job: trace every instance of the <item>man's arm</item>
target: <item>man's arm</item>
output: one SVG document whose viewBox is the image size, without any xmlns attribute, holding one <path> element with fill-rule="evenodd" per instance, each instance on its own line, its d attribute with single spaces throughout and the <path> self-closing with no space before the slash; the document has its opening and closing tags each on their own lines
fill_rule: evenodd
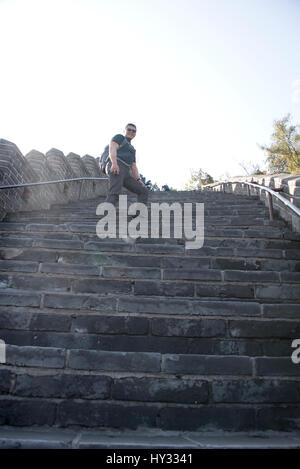
<svg viewBox="0 0 300 469">
<path fill-rule="evenodd" d="M 117 142 L 111 141 L 109 148 L 109 157 L 112 163 L 111 169 L 110 171 L 115 174 L 119 174 L 119 167 L 117 161 L 117 151 L 120 145 Z"/>
<path fill-rule="evenodd" d="M 133 162 L 131 168 L 133 176 L 141 185 L 145 186 L 145 185 L 140 178 L 140 175 L 137 167 L 136 162 Z"/>
</svg>

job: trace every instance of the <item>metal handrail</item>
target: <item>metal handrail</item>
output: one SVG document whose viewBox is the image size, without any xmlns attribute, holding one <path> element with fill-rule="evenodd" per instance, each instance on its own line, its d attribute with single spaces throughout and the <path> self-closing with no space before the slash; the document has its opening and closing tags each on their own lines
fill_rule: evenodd
<svg viewBox="0 0 300 469">
<path fill-rule="evenodd" d="M 298 216 L 300 217 L 300 209 L 293 204 L 284 197 L 274 190 L 273 190 L 268 187 L 259 184 L 253 183 L 246 181 L 224 181 L 215 183 L 202 186 L 201 190 L 205 190 L 205 188 L 216 187 L 222 185 L 223 187 L 227 184 L 244 184 L 248 186 L 248 194 L 250 197 L 250 187 L 258 188 L 268 193 L 268 200 L 270 220 L 274 220 L 273 203 L 272 196 L 276 197 L 279 200 L 294 212 Z M 224 190 L 225 193 L 225 187 Z"/>
<path fill-rule="evenodd" d="M 265 186 L 259 184 L 253 183 L 246 181 L 224 181 L 206 185 L 201 187 L 201 190 L 205 190 L 205 188 L 221 186 L 225 187 L 225 184 L 244 184 L 248 186 L 248 195 L 250 196 L 250 187 L 254 187 L 262 190 L 267 192 L 268 194 L 269 209 L 270 219 L 273 220 L 274 218 L 273 209 L 272 196 L 276 197 L 279 200 L 294 212 L 298 216 L 300 216 L 300 209 L 293 204 L 284 197 L 279 194 L 275 191 Z M 0 189 L 10 189 L 14 188 L 35 186 L 59 183 L 78 181 L 90 180 L 94 181 L 101 180 L 107 180 L 107 177 L 82 177 L 78 178 L 73 178 L 65 179 L 50 181 L 44 181 L 38 182 L 17 184 L 2 186 L 0 186 Z"/>
<path fill-rule="evenodd" d="M 79 178 L 75 178 L 65 179 L 50 181 L 45 181 L 29 183 L 16 184 L 3 186 L 0 186 L 0 189 L 8 189 L 22 187 L 26 187 L 33 186 L 50 184 L 76 181 L 91 180 L 107 180 L 107 177 L 81 177 Z"/>
</svg>

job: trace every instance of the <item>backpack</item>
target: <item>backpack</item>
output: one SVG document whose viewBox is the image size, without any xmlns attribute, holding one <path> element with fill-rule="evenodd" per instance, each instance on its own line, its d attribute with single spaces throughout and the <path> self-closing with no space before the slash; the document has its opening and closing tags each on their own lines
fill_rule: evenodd
<svg viewBox="0 0 300 469">
<path fill-rule="evenodd" d="M 106 164 L 107 164 L 109 157 L 108 159 L 109 153 L 109 143 L 104 149 L 99 161 L 99 165 L 102 172 L 105 173 Z M 120 144 L 119 149 L 124 146 L 127 142 L 127 140 L 124 136 L 124 139 L 122 143 Z"/>
</svg>

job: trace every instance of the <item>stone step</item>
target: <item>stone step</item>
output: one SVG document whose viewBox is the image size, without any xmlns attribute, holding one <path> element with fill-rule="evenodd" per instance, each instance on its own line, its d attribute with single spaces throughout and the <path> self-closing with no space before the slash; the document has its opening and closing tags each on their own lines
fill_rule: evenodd
<svg viewBox="0 0 300 469">
<path fill-rule="evenodd" d="M 298 418 L 297 407 L 299 392 L 298 368 L 292 366 L 290 359 L 286 357 L 262 357 L 165 354 L 156 353 L 112 352 L 93 350 L 67 350 L 58 348 L 20 347 L 7 345 L 7 365 L 1 369 L 1 422 L 7 425 L 54 425 L 62 428 L 70 425 L 134 428 L 144 425 L 151 428 L 190 430 L 205 428 L 212 422 L 215 429 L 232 430 L 270 428 L 269 417 L 277 412 L 277 419 L 272 420 L 271 429 L 276 429 L 285 422 L 285 430 L 294 429 L 294 419 Z"/>
<path fill-rule="evenodd" d="M 6 381 L 13 378 L 12 398 L 16 397 L 20 398 L 71 399 L 75 396 L 86 401 L 95 400 L 99 401 L 109 399 L 116 401 L 131 402 L 151 402 L 184 404 L 219 403 L 247 403 L 266 404 L 267 396 L 271 394 L 273 403 L 297 403 L 300 389 L 300 382 L 292 377 L 286 380 L 279 380 L 271 377 L 267 379 L 260 377 L 255 378 L 249 377 L 240 380 L 235 378 L 221 377 L 217 375 L 209 379 L 209 373 L 199 376 L 177 379 L 172 376 L 158 377 L 153 386 L 153 377 L 127 376 L 121 377 L 114 373 L 107 375 L 103 374 L 97 370 L 91 370 L 88 375 L 82 373 L 66 372 L 58 370 L 50 375 L 41 372 L 37 374 L 31 374 L 33 370 L 28 370 L 27 374 L 20 374 L 15 370 L 5 370 L 1 373 Z M 233 358 L 244 358 L 242 357 L 220 357 L 220 361 L 230 359 L 236 369 L 238 361 L 233 362 Z M 218 369 L 217 363 L 217 357 L 213 357 L 212 368 Z M 9 389 L 5 382 L 7 395 Z M 69 359 L 72 361 L 72 351 Z M 103 353 L 96 352 L 101 357 Z M 208 357 L 205 357 L 208 365 Z M 117 355 L 116 351 L 111 354 Z M 33 404 L 36 399 L 32 399 Z M 91 352 L 83 351 L 90 354 Z"/>
<path fill-rule="evenodd" d="M 234 242 L 222 243 L 213 242 L 211 246 L 206 246 L 196 249 L 187 249 L 183 240 L 159 240 L 159 242 L 150 241 L 146 239 L 133 243 L 128 243 L 123 240 L 118 238 L 93 241 L 88 241 L 76 239 L 67 239 L 20 237 L 9 236 L 0 238 L 0 249 L 5 252 L 5 248 L 32 248 L 33 257 L 35 248 L 41 248 L 52 249 L 56 251 L 56 259 L 60 250 L 80 251 L 82 254 L 86 251 L 93 251 L 101 255 L 107 252 L 114 253 L 119 252 L 137 254 L 149 254 L 184 255 L 193 257 L 197 256 L 206 257 L 228 257 L 232 259 L 236 257 L 251 258 L 277 259 L 296 260 L 300 259 L 300 253 L 299 249 L 295 249 L 295 245 L 291 245 L 288 250 L 284 245 L 281 249 L 273 248 L 256 247 L 249 241 L 245 243 L 241 242 L 235 245 Z"/>
<path fill-rule="evenodd" d="M 202 249 L 185 249 L 185 238 L 138 239 L 134 245 L 118 239 L 101 240 L 96 237 L 97 205 L 104 201 L 104 197 L 63 206 L 57 205 L 48 210 L 8 214 L 0 229 L 0 339 L 6 343 L 6 361 L 0 368 L 0 424 L 22 426 L 43 425 L 59 427 L 119 428 L 192 431 L 211 428 L 222 431 L 299 429 L 299 368 L 292 360 L 292 341 L 300 337 L 300 260 L 299 255 L 300 235 L 291 233 L 282 220 L 269 221 L 267 208 L 256 198 L 219 193 L 184 192 L 180 193 L 149 194 L 149 202 L 205 203 L 205 239 Z M 128 197 L 129 204 L 136 198 Z"/>
<path fill-rule="evenodd" d="M 118 449 L 118 456 L 129 457 L 120 451 L 128 449 L 134 450 L 135 458 L 144 458 L 146 454 L 138 454 L 140 449 L 154 450 L 165 449 L 176 451 L 188 448 L 194 462 L 202 460 L 202 454 L 196 450 L 211 449 L 217 450 L 258 449 L 298 449 L 300 442 L 298 432 L 265 431 L 245 432 L 225 432 L 207 431 L 203 432 L 164 431 L 160 429 L 140 429 L 135 430 L 105 429 L 100 430 L 83 428 L 78 430 L 72 429 L 66 429 L 44 426 L 15 427 L 1 426 L 0 431 L 0 446 L 4 449 L 100 449 L 105 450 L 102 455 L 104 461 L 111 457 L 111 449 Z M 153 461 L 158 461 L 157 455 L 153 453 Z M 151 455 L 147 460 L 151 462 Z M 185 461 L 189 460 L 188 454 Z M 177 458 L 174 453 L 174 460 Z"/>
<path fill-rule="evenodd" d="M 160 353 L 198 355 L 229 355 L 257 357 L 287 357 L 290 361 L 293 350 L 291 345 L 294 338 L 280 338 L 276 337 L 258 338 L 249 337 L 233 338 L 200 337 L 196 338 L 182 337 L 177 336 L 173 337 L 142 336 L 134 335 L 116 334 L 85 333 L 42 331 L 32 331 L 5 329 L 1 329 L 1 340 L 8 344 L 22 346 L 55 347 L 68 347 L 68 349 L 81 349 L 111 351 Z"/>
<path fill-rule="evenodd" d="M 225 251 L 214 249 L 206 252 L 206 257 L 201 250 L 198 256 L 193 251 L 188 255 L 180 254 L 172 252 L 172 246 L 156 245 L 151 250 L 151 245 L 142 246 L 137 254 L 132 247 L 125 244 L 118 246 L 119 250 L 112 251 L 109 244 L 103 245 L 102 250 L 91 251 L 56 249 L 52 248 L 26 247 L 11 246 L 5 247 L 0 247 L 0 260 L 6 260 L 52 263 L 93 266 L 126 267 L 152 267 L 164 269 L 204 269 L 264 271 L 281 271 L 300 272 L 300 260 L 297 260 L 299 251 L 293 250 L 283 253 L 281 258 L 268 259 L 268 257 L 257 258 L 257 254 L 264 255 L 265 251 L 241 250 L 237 250 L 233 259 L 234 250 L 228 257 L 220 255 Z M 164 256 L 163 252 L 169 254 Z"/>
<path fill-rule="evenodd" d="M 2 223 L 0 226 L 0 240 L 11 239 L 29 239 L 50 239 L 89 240 L 94 240 L 100 242 L 112 241 L 111 238 L 100 239 L 96 233 L 96 224 L 66 224 L 57 225 L 51 224 L 33 224 L 17 226 L 13 223 Z M 253 230 L 224 229 L 220 230 L 215 228 L 204 227 L 204 246 L 217 246 L 221 245 L 228 246 L 257 246 L 269 248 L 273 246 L 292 247 L 299 250 L 300 242 L 300 238 L 285 237 L 281 230 L 267 229 L 264 228 L 256 230 L 256 234 Z M 160 237 L 156 238 L 151 238 L 151 229 L 148 230 L 148 238 L 138 238 L 136 242 L 165 243 L 171 243 L 180 239 L 184 239 L 184 231 L 182 238 L 174 238 L 174 234 L 173 229 L 170 229 L 170 238 L 163 237 L 160 228 Z M 254 238 L 254 234 L 258 235 Z"/>
<path fill-rule="evenodd" d="M 235 248 L 239 247 L 250 248 L 255 247 L 267 249 L 292 249 L 299 250 L 300 242 L 297 240 L 283 238 L 282 233 L 277 238 L 276 233 L 262 231 L 259 236 L 253 237 L 245 232 L 238 232 L 234 233 L 224 231 L 220 232 L 213 230 L 204 230 L 204 248 L 209 247 L 231 247 Z M 123 242 L 119 237 L 113 238 L 106 238 L 100 239 L 96 234 L 96 229 L 94 225 L 94 231 L 92 228 L 86 229 L 85 227 L 79 228 L 73 228 L 69 231 L 62 232 L 46 231 L 30 231 L 25 232 L 11 231 L 3 231 L 0 235 L 0 240 L 3 245 L 5 242 L 12 243 L 21 243 L 24 239 L 24 245 L 34 245 L 30 241 L 40 240 L 77 241 L 87 242 L 91 241 L 99 243 Z M 186 238 L 175 238 L 171 230 L 169 238 L 164 238 L 161 233 L 159 238 L 151 238 L 151 230 L 147 238 L 143 237 L 137 238 L 136 243 L 151 244 L 183 244 Z"/>
<path fill-rule="evenodd" d="M 213 203 L 207 200 L 201 200 L 198 202 L 186 200 L 186 201 L 179 200 L 174 203 L 164 203 L 164 205 L 159 201 L 156 202 L 152 201 L 146 205 L 150 213 L 151 207 L 155 207 L 155 203 L 161 210 L 168 205 L 172 210 L 181 206 L 182 210 L 189 203 L 194 205 L 193 210 L 197 203 L 203 203 L 205 212 L 210 210 L 212 213 L 224 214 L 222 213 L 229 214 L 238 213 L 242 212 L 254 214 L 256 212 L 268 215 L 268 209 L 264 204 L 250 203 L 246 204 L 234 203 L 233 201 L 229 203 Z M 67 214 L 79 213 L 88 215 L 95 214 L 97 209 L 103 201 L 98 202 L 85 207 L 81 207 L 77 205 L 51 207 L 46 213 L 59 214 L 63 212 Z M 22 213 L 25 217 L 31 215 L 39 215 L 44 217 L 46 211 L 38 210 L 27 211 Z M 128 198 L 127 201 L 127 208 L 135 201 Z M 118 213 L 120 207 L 118 204 L 114 207 Z M 12 216 L 12 213 L 8 214 Z"/>
<path fill-rule="evenodd" d="M 61 275 L 78 276 L 82 279 L 86 277 L 120 279 L 124 278 L 133 279 L 185 280 L 197 282 L 221 282 L 226 285 L 229 282 L 236 282 L 261 284 L 268 283 L 277 284 L 292 283 L 299 283 L 300 279 L 300 272 L 278 271 L 259 271 L 237 270 L 199 269 L 195 268 L 189 269 L 179 268 L 160 268 L 160 264 L 156 267 L 124 267 L 111 265 L 96 266 L 81 264 L 67 264 L 60 262 L 35 262 L 7 259 L 9 260 L 0 260 L 0 271 L 5 272 L 7 275 L 21 273 L 37 273 L 42 278 L 49 274 Z"/>
<path fill-rule="evenodd" d="M 281 298 L 271 298 L 268 302 L 268 298 L 257 300 L 244 298 L 240 299 L 231 298 L 217 299 L 213 297 L 181 297 L 175 298 L 164 296 L 123 295 L 115 294 L 108 295 L 98 294 L 54 292 L 45 293 L 27 290 L 9 288 L 1 290 L 0 302 L 1 306 L 41 307 L 46 310 L 48 309 L 90 312 L 94 311 L 114 313 L 115 312 L 130 314 L 170 315 L 195 316 L 224 316 L 231 317 L 240 316 L 245 317 L 249 316 L 260 317 L 266 310 L 269 317 L 288 317 L 295 318 L 299 312 L 299 303 L 297 299 L 285 301 Z"/>
<path fill-rule="evenodd" d="M 154 317 L 150 314 L 142 316 L 122 316 L 119 312 L 112 315 L 95 313 L 89 314 L 65 310 L 45 311 L 41 313 L 29 309 L 13 307 L 1 308 L 0 326 L 2 340 L 11 345 L 58 348 L 132 352 L 148 352 L 172 354 L 214 355 L 263 356 L 291 357 L 292 351 L 292 341 L 299 336 L 300 323 L 288 318 L 283 320 L 276 317 L 269 317 L 266 310 L 265 316 L 251 319 L 240 316 L 195 317 L 186 317 L 166 316 Z M 297 313 L 296 304 L 294 308 L 294 319 Z"/>
<path fill-rule="evenodd" d="M 265 285 L 262 280 L 264 273 L 260 272 L 260 276 L 246 272 L 239 278 L 245 282 L 235 280 L 238 274 L 230 272 L 224 273 L 224 281 L 221 277 L 216 281 L 218 271 L 212 271 L 205 276 L 201 270 L 199 274 L 200 278 L 195 278 L 195 272 L 189 271 L 177 274 L 179 278 L 176 278 L 176 272 L 168 271 L 163 273 L 164 280 L 160 280 L 160 272 L 152 268 L 150 278 L 144 278 L 147 274 L 141 270 L 134 270 L 135 276 L 131 276 L 129 271 L 123 271 L 125 275 L 120 275 L 120 271 L 105 269 L 101 276 L 86 278 L 81 274 L 80 279 L 68 276 L 56 276 L 38 273 L 35 274 L 15 271 L 10 274 L 6 273 L 0 273 L 0 291 L 23 290 L 46 292 L 71 292 L 75 294 L 88 293 L 100 296 L 114 295 L 171 297 L 241 299 L 251 301 L 272 300 L 300 300 L 299 277 L 300 273 L 281 273 L 280 278 L 285 279 L 284 284 L 279 280 L 279 274 L 274 283 L 274 275 L 268 274 L 269 282 Z M 252 277 L 252 283 L 246 280 Z"/>
<path fill-rule="evenodd" d="M 75 425 L 84 428 L 98 428 L 130 429 L 135 430 L 140 427 L 166 431 L 231 431 L 260 431 L 269 430 L 282 431 L 283 426 L 286 432 L 295 431 L 295 421 L 299 420 L 300 411 L 299 406 L 293 403 L 254 404 L 200 403 L 195 399 L 195 404 L 150 403 L 102 400 L 83 400 L 32 398 L 21 398 L 1 397 L 0 402 L 2 421 L 5 425 L 18 426 L 35 426 L 70 427 Z M 273 414 L 277 418 L 272 418 Z"/>
<path fill-rule="evenodd" d="M 204 218 L 206 227 L 213 227 L 217 226 L 223 229 L 228 226 L 235 227 L 239 229 L 251 227 L 253 229 L 260 229 L 265 226 L 272 226 L 283 227 L 285 226 L 285 222 L 279 220 L 271 221 L 262 216 L 239 215 L 235 216 L 209 216 L 205 215 Z M 30 217 L 30 222 L 33 224 L 41 223 L 48 224 L 61 224 L 66 222 L 71 223 L 76 223 L 84 216 L 79 214 L 78 215 L 74 214 L 71 216 L 67 216 L 62 213 L 61 216 L 53 216 L 50 214 L 43 219 L 34 216 Z M 100 220 L 100 216 L 93 215 L 89 216 L 85 216 L 87 223 L 95 224 Z M 16 222 L 25 224 L 26 220 L 18 219 Z M 148 218 L 148 226 L 151 227 L 151 220 Z M 173 223 L 171 220 L 170 226 L 173 230 Z"/>
<path fill-rule="evenodd" d="M 91 372 L 110 374 L 117 377 L 124 376 L 135 376 L 142 379 L 149 375 L 149 379 L 158 378 L 165 379 L 172 376 L 178 379 L 178 375 L 189 378 L 198 377 L 216 377 L 222 378 L 235 376 L 237 380 L 242 377 L 248 377 L 254 379 L 262 377 L 267 378 L 277 377 L 279 381 L 284 378 L 300 377 L 300 370 L 292 361 L 290 357 L 282 356 L 268 357 L 237 355 L 176 354 L 147 352 L 132 352 L 80 349 L 70 349 L 54 347 L 20 346 L 6 344 L 6 362 L 0 371 L 3 377 L 2 386 L 4 392 L 10 392 L 12 387 L 9 378 L 14 373 L 20 373 L 23 369 L 33 374 L 35 370 L 39 377 L 43 372 L 52 375 L 54 371 L 69 373 L 82 372 L 77 374 L 79 375 L 91 376 Z M 294 395 L 299 397 L 299 389 Z M 5 380 L 5 374 L 9 376 Z M 84 373 L 88 371 L 88 375 Z"/>
</svg>

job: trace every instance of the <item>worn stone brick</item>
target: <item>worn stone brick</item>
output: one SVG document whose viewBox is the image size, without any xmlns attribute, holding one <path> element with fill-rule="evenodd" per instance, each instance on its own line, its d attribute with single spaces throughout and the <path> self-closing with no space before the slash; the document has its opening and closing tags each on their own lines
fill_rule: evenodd
<svg viewBox="0 0 300 469">
<path fill-rule="evenodd" d="M 166 280 L 186 280 L 207 281 L 221 281 L 221 272 L 216 270 L 210 270 L 190 269 L 192 270 L 176 268 L 178 269 L 167 269 L 163 271 L 163 278 Z"/>
<path fill-rule="evenodd" d="M 1 237 L 0 235 L 0 247 L 31 247 L 33 242 L 31 238 L 27 237 L 29 238 L 20 237 L 18 238 L 10 237 L 11 238 L 5 237 Z"/>
<path fill-rule="evenodd" d="M 232 337 L 247 337 L 270 338 L 278 337 L 279 338 L 295 338 L 300 337 L 300 321 L 268 320 L 233 320 L 229 322 L 229 330 Z"/>
<path fill-rule="evenodd" d="M 262 258 L 266 258 L 279 259 L 283 258 L 283 251 L 278 249 L 262 249 L 256 248 L 258 249 L 250 248 L 237 248 L 236 251 L 237 256 L 242 257 Z"/>
<path fill-rule="evenodd" d="M 109 398 L 110 394 L 111 378 L 106 376 L 92 375 L 83 375 L 65 374 L 59 373 L 59 374 L 47 376 L 18 375 L 14 389 L 14 394 L 20 396 L 32 397 L 63 398 L 104 399 Z"/>
<path fill-rule="evenodd" d="M 300 290 L 299 286 L 291 285 L 280 285 L 276 286 L 255 286 L 255 298 L 268 299 L 300 299 Z"/>
<path fill-rule="evenodd" d="M 10 390 L 11 383 L 12 377 L 12 372 L 9 370 L 1 369 L 0 367 L 0 394 L 8 394 Z"/>
<path fill-rule="evenodd" d="M 26 231 L 32 232 L 36 231 L 41 232 L 59 232 L 59 233 L 67 231 L 67 226 L 64 224 L 60 224 L 40 223 L 29 223 L 26 227 Z"/>
<path fill-rule="evenodd" d="M 169 269 L 167 270 L 174 269 L 182 269 L 188 271 L 192 269 L 196 269 L 200 270 L 201 269 L 205 270 L 210 268 L 210 258 L 188 257 L 173 257 L 162 257 L 161 261 L 161 265 L 163 269 Z"/>
<path fill-rule="evenodd" d="M 293 350 L 291 346 L 292 342 L 291 338 L 285 339 L 275 339 L 271 338 L 267 339 L 264 338 L 262 341 L 262 345 L 263 351 L 262 356 L 287 357 L 291 357 L 292 352 Z"/>
<path fill-rule="evenodd" d="M 157 353 L 115 352 L 111 352 L 91 350 L 71 350 L 69 362 L 69 367 L 75 369 L 83 369 L 113 371 L 135 371 L 158 372 L 160 371 L 160 364 L 161 356 Z"/>
<path fill-rule="evenodd" d="M 194 299 L 196 300 L 190 301 L 191 314 L 208 315 L 237 316 L 260 316 L 261 312 L 261 307 L 259 303 L 243 301 L 211 301 L 199 300 Z"/>
<path fill-rule="evenodd" d="M 41 240 L 35 240 L 34 242 L 34 246 L 38 247 L 58 249 L 83 249 L 83 242 L 75 240 L 71 240 L 51 239 L 43 239 Z"/>
<path fill-rule="evenodd" d="M 194 295 L 194 285 L 189 283 L 170 282 L 148 281 L 136 281 L 134 285 L 134 295 L 144 295 L 167 296 L 175 296 L 182 297 L 186 296 L 193 297 Z"/>
<path fill-rule="evenodd" d="M 184 252 L 184 246 L 180 245 L 155 244 L 137 243 L 136 246 L 136 252 L 139 253 L 143 253 L 148 254 L 150 253 L 155 254 L 183 254 Z"/>
<path fill-rule="evenodd" d="M 160 298 L 150 298 L 152 297 L 143 298 L 142 302 L 140 297 L 130 297 L 120 297 L 119 302 L 118 308 L 119 312 L 145 313 L 162 314 L 186 314 L 189 310 L 189 302 L 186 300 L 182 300 L 170 298 L 166 299 Z"/>
<path fill-rule="evenodd" d="M 259 379 L 233 380 L 227 379 L 221 381 L 217 380 L 212 382 L 212 398 L 214 402 L 241 403 L 278 403 L 299 402 L 300 394 L 300 381 L 265 379 Z"/>
<path fill-rule="evenodd" d="M 255 429 L 255 409 L 250 407 L 236 407 L 205 405 L 200 405 L 196 407 L 186 406 L 177 407 L 169 405 L 160 410 L 160 428 L 164 430 L 183 431 L 216 431 L 220 430 L 227 431 L 247 431 Z"/>
<path fill-rule="evenodd" d="M 38 263 L 36 262 L 22 261 L 4 260 L 0 260 L 0 271 L 31 272 L 36 272 L 38 268 Z"/>
<path fill-rule="evenodd" d="M 293 283 L 300 283 L 300 272 L 292 272 L 284 271 L 280 273 L 281 280 L 282 282 Z"/>
<path fill-rule="evenodd" d="M 41 300 L 41 296 L 38 294 L 30 292 L 18 292 L 6 290 L 1 290 L 0 301 L 0 305 L 6 305 L 34 307 L 39 307 Z"/>
<path fill-rule="evenodd" d="M 98 402 L 86 402 L 64 401 L 58 405 L 58 411 L 56 424 L 60 426 L 77 425 L 81 425 L 87 427 L 99 427 L 122 428 L 136 429 L 139 427 L 155 427 L 159 410 L 158 406 L 148 406 L 141 404 L 128 405 L 128 403 Z"/>
<path fill-rule="evenodd" d="M 232 375 L 236 374 L 241 375 L 247 375 L 252 374 L 252 363 L 250 357 L 238 356 L 207 356 L 185 355 L 165 355 L 163 361 L 163 371 L 169 373 L 194 374 L 201 374 L 206 375 L 211 374 Z"/>
<path fill-rule="evenodd" d="M 120 400 L 160 402 L 191 403 L 195 404 L 200 403 L 207 402 L 208 398 L 208 383 L 203 380 L 190 380 L 170 379 L 136 378 L 122 378 L 114 380 L 112 395 L 114 399 Z"/>
<path fill-rule="evenodd" d="M 100 270 L 98 266 L 80 265 L 78 264 L 74 265 L 59 263 L 42 263 L 40 271 L 46 273 L 54 273 L 72 275 L 85 275 L 83 276 L 92 275 L 99 275 Z"/>
<path fill-rule="evenodd" d="M 53 425 L 55 421 L 56 408 L 56 404 L 55 402 L 39 399 L 13 399 L 0 399 L 0 421 L 2 424 L 14 426 L 49 425 Z"/>
<path fill-rule="evenodd" d="M 86 242 L 84 246 L 85 250 L 92 250 L 102 252 L 111 252 L 109 251 L 118 252 L 133 252 L 133 246 L 130 244 L 126 244 L 125 242 L 117 240 L 115 241 L 108 241 L 105 240 L 97 242 L 93 241 Z"/>
<path fill-rule="evenodd" d="M 62 368 L 65 366 L 66 351 L 62 349 L 54 348 L 47 348 L 30 346 L 26 347 L 17 346 L 11 345 L 6 345 L 6 363 L 12 365 L 23 367 L 23 366 L 34 367 Z"/>
<path fill-rule="evenodd" d="M 254 287 L 243 285 L 237 285 L 239 284 L 232 285 L 228 284 L 218 285 L 198 285 L 197 283 L 196 288 L 196 296 L 207 297 L 230 298 L 254 298 Z"/>
<path fill-rule="evenodd" d="M 44 306 L 49 308 L 68 309 L 83 309 L 95 311 L 115 311 L 116 307 L 116 300 L 115 298 L 91 297 L 90 295 L 60 294 L 45 294 L 44 301 Z"/>
<path fill-rule="evenodd" d="M 280 431 L 300 431 L 300 405 L 286 405 L 282 407 L 278 405 L 257 408 L 256 413 L 257 428 L 261 431 L 267 430 Z"/>
<path fill-rule="evenodd" d="M 31 289 L 34 291 L 39 291 L 43 290 L 50 291 L 48 290 L 61 291 L 67 291 L 70 287 L 70 279 L 65 278 L 47 277 L 42 277 L 26 275 L 26 276 L 19 275 L 12 277 L 10 284 L 10 288 L 23 289 Z"/>
<path fill-rule="evenodd" d="M 281 318 L 283 317 L 287 319 L 300 319 L 300 304 L 282 303 L 278 304 L 274 304 L 270 303 L 271 304 L 263 304 L 263 316 L 266 317 L 273 318 L 277 318 L 275 317 Z"/>
<path fill-rule="evenodd" d="M 297 260 L 300 259 L 300 254 L 299 249 L 291 249 L 286 251 L 286 258 L 289 259 Z"/>
<path fill-rule="evenodd" d="M 278 272 L 260 271 L 237 271 L 231 270 L 233 271 L 224 271 L 224 281 L 247 282 L 278 282 L 280 281 Z"/>
<path fill-rule="evenodd" d="M 29 324 L 31 317 L 31 313 L 24 311 L 16 311 L 12 314 L 13 313 L 9 310 L 7 311 L 3 310 L 5 311 L 0 310 L 0 329 L 28 329 Z"/>
<path fill-rule="evenodd" d="M 94 315 L 92 316 L 80 316 L 74 319 L 73 326 L 74 332 L 101 334 L 147 334 L 149 329 L 149 320 L 145 318 L 129 317 L 98 316 Z"/>
<path fill-rule="evenodd" d="M 29 329 L 33 331 L 37 330 L 56 331 L 69 331 L 71 327 L 71 317 L 67 315 L 57 314 L 56 315 L 44 313 L 33 313 L 29 325 Z"/>
<path fill-rule="evenodd" d="M 125 281 L 106 279 L 88 279 L 86 280 L 74 280 L 72 286 L 73 292 L 96 293 L 99 295 L 105 295 L 109 293 L 130 293 L 132 288 L 130 281 Z"/>
<path fill-rule="evenodd" d="M 160 273 L 160 269 L 156 268 L 140 267 L 126 267 L 128 268 L 120 267 L 103 267 L 102 272 L 103 277 L 111 278 L 114 277 L 128 278 L 135 279 L 135 278 L 140 279 L 160 279 L 161 275 Z"/>
<path fill-rule="evenodd" d="M 19 261 L 45 262 L 55 262 L 57 256 L 56 252 L 52 251 L 41 250 L 33 249 L 35 250 L 27 249 L 8 248 L 0 249 L 0 258 L 8 260 L 9 259 L 16 259 Z"/>
<path fill-rule="evenodd" d="M 277 376 L 281 377 L 288 376 L 300 376 L 300 368 L 298 364 L 293 363 L 291 357 L 258 357 L 255 359 L 256 365 L 256 372 L 258 376 Z M 291 347 L 291 356 L 293 351 Z"/>
<path fill-rule="evenodd" d="M 203 319 L 199 320 L 195 319 L 160 318 L 152 318 L 152 334 L 163 336 L 173 336 L 196 337 L 215 337 L 224 336 L 225 332 L 225 323 L 223 320 L 207 319 Z"/>
<path fill-rule="evenodd" d="M 228 269 L 237 270 L 260 270 L 261 268 L 261 260 L 256 260 L 258 259 L 252 260 L 239 259 L 229 258 L 214 258 L 216 259 L 211 259 L 211 268 L 213 269 L 230 270 Z M 269 269 L 265 269 L 263 270 L 267 270 Z"/>
</svg>

